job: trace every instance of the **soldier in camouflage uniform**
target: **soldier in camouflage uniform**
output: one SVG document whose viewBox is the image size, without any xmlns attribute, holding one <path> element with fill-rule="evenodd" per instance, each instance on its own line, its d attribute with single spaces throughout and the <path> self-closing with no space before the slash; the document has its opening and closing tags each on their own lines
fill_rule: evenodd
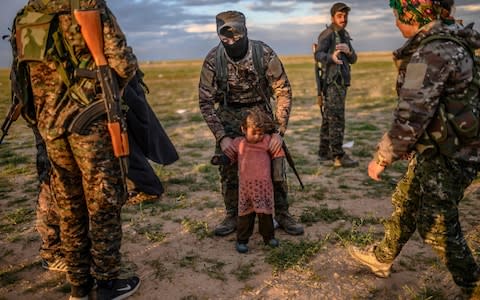
<svg viewBox="0 0 480 300">
<path fill-rule="evenodd" d="M 463 105 L 478 121 L 479 89 L 472 82 L 475 75 L 473 56 L 467 47 L 474 49 L 480 48 L 480 34 L 468 26 L 464 27 L 456 22 L 451 15 L 453 1 L 409 0 L 391 0 L 390 5 L 395 11 L 397 27 L 408 40 L 404 46 L 394 52 L 394 57 L 399 67 L 397 82 L 398 103 L 394 113 L 394 120 L 389 131 L 385 134 L 378 145 L 375 157 L 368 166 L 369 177 L 379 181 L 379 175 L 396 160 L 410 158 L 408 170 L 397 186 L 392 198 L 394 212 L 385 224 L 385 233 L 383 241 L 365 251 L 350 246 L 350 253 L 355 260 L 369 267 L 377 276 L 388 277 L 393 262 L 417 228 L 425 243 L 430 244 L 446 265 L 457 285 L 470 292 L 477 284 L 480 274 L 479 269 L 465 240 L 459 221 L 458 205 L 466 188 L 476 176 L 479 169 L 480 151 L 477 127 L 472 138 L 467 140 L 447 122 L 439 123 L 444 111 L 451 104 Z M 461 117 L 460 122 L 470 123 L 468 118 Z M 447 36 L 456 40 L 433 38 Z"/>
<path fill-rule="evenodd" d="M 242 135 L 240 126 L 248 110 L 255 106 L 272 116 L 274 112 L 270 111 L 269 95 L 274 95 L 276 99 L 275 112 L 275 118 L 278 124 L 278 133 L 272 134 L 271 150 L 275 152 L 282 144 L 282 137 L 287 128 L 291 107 L 292 94 L 290 84 L 282 64 L 275 52 L 265 43 L 258 41 L 261 45 L 266 80 L 262 80 L 255 70 L 253 58 L 252 41 L 248 39 L 245 23 L 245 17 L 241 12 L 233 11 L 220 12 L 216 17 L 217 32 L 221 42 L 208 53 L 203 64 L 199 85 L 199 104 L 201 112 L 207 124 L 214 135 L 217 143 L 216 153 L 233 154 L 232 139 Z M 226 208 L 227 216 L 220 225 L 216 227 L 215 234 L 222 236 L 235 232 L 238 203 L 238 169 L 236 164 L 220 166 L 222 193 Z M 275 182 L 274 187 L 275 219 L 286 232 L 294 235 L 303 234 L 303 227 L 295 221 L 288 211 L 287 184 L 286 180 Z M 217 51 L 223 51 L 218 53 L 225 56 L 228 88 L 223 91 L 219 85 L 216 62 Z"/>
<path fill-rule="evenodd" d="M 316 61 L 321 63 L 323 71 L 322 88 L 323 99 L 320 104 L 322 111 L 322 121 L 320 133 L 320 142 L 318 154 L 320 161 L 334 160 L 334 167 L 353 167 L 358 166 L 358 162 L 350 158 L 344 151 L 342 147 L 343 143 L 345 127 L 345 101 L 348 87 L 350 86 L 350 65 L 357 61 L 357 56 L 351 44 L 351 39 L 349 34 L 345 29 L 348 22 L 348 16 L 350 9 L 346 4 L 338 2 L 331 7 L 331 14 L 332 24 L 318 35 L 317 49 L 314 54 Z"/>
<path fill-rule="evenodd" d="M 111 299 L 121 296 L 125 297 L 135 292 L 141 282 L 137 275 L 126 279 L 118 279 L 121 258 L 120 251 L 122 232 L 120 213 L 126 198 L 126 194 L 119 161 L 115 158 L 105 118 L 96 119 L 89 124 L 84 133 L 69 133 L 66 129 L 73 117 L 85 109 L 85 103 L 72 96 L 66 86 L 63 75 L 59 73 L 60 69 L 65 70 L 72 79 L 73 71 L 66 62 L 59 64 L 59 57 L 47 55 L 40 60 L 27 62 L 25 66 L 19 67 L 19 74 L 28 74 L 28 82 L 31 86 L 32 99 L 29 105 L 33 106 L 36 125 L 45 143 L 52 169 L 51 188 L 59 209 L 62 250 L 68 270 L 67 277 L 72 287 L 70 299 L 87 299 L 96 278 L 97 286 L 97 299 Z M 91 55 L 81 35 L 78 25 L 72 18 L 71 2 L 80 9 L 98 9 L 101 15 L 105 57 L 119 79 L 119 85 L 122 89 L 134 74 L 137 68 L 137 61 L 116 21 L 103 0 L 81 0 L 77 1 L 59 0 L 50 1 L 30 0 L 26 6 L 17 16 L 24 24 L 32 21 L 28 14 L 32 12 L 45 15 L 58 15 L 58 23 L 50 22 L 51 32 L 59 32 L 64 43 L 74 49 L 69 53 L 84 63 L 92 60 Z M 22 57 L 29 45 L 39 40 L 22 40 L 23 36 L 17 33 L 17 39 L 14 45 L 14 60 Z M 96 96 L 95 80 L 90 79 L 77 89 L 92 102 Z M 69 57 L 71 65 L 74 61 L 74 57 Z"/>
</svg>

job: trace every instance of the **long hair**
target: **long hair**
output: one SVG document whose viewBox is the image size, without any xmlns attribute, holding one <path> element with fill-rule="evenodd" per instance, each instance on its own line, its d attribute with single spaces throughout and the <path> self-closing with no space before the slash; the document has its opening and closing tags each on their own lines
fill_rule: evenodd
<svg viewBox="0 0 480 300">
<path fill-rule="evenodd" d="M 274 131 L 275 125 L 273 121 L 270 116 L 259 108 L 255 107 L 247 111 L 247 114 L 244 119 L 241 126 L 245 129 L 254 127 L 262 130 L 266 133 L 270 133 Z"/>
</svg>

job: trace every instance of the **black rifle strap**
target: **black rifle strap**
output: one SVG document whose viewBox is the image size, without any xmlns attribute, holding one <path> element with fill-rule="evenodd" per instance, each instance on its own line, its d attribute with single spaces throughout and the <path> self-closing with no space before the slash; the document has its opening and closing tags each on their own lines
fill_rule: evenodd
<svg viewBox="0 0 480 300">
<path fill-rule="evenodd" d="M 80 0 L 70 0 L 70 5 L 72 18 L 72 22 L 73 24 L 77 24 L 76 17 L 75 19 L 74 12 L 75 10 L 80 8 Z"/>
</svg>

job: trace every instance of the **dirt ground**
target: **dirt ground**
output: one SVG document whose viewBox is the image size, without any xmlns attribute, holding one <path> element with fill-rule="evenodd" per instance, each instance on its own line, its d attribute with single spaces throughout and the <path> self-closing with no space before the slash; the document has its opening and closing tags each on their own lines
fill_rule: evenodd
<svg viewBox="0 0 480 300">
<path fill-rule="evenodd" d="M 199 62 L 176 63 L 146 66 L 147 82 L 152 90 L 149 99 L 180 154 L 180 160 L 171 166 L 154 166 L 167 191 L 158 202 L 125 207 L 123 211 L 123 238 L 122 249 L 125 274 L 136 273 L 142 278 L 141 288 L 129 299 L 455 299 L 460 293 L 445 267 L 429 246 L 424 244 L 418 234 L 414 235 L 393 265 L 393 273 L 389 279 L 379 279 L 352 261 L 345 248 L 349 244 L 366 246 L 380 239 L 383 233 L 382 220 L 391 214 L 390 196 L 406 165 L 402 161 L 386 171 L 383 181 L 378 183 L 368 179 L 366 168 L 376 143 L 388 125 L 391 115 L 394 72 L 387 56 L 375 57 L 362 56 L 364 64 L 355 69 L 347 107 L 347 126 L 345 142 L 354 141 L 354 146 L 345 150 L 360 161 L 360 166 L 352 169 L 334 168 L 331 162 L 319 163 L 316 159 L 320 115 L 312 96 L 314 92 L 309 58 L 287 59 L 285 63 L 294 91 L 295 103 L 286 140 L 290 147 L 305 185 L 305 191 L 300 189 L 293 174 L 289 171 L 290 211 L 306 227 L 304 236 L 290 236 L 280 229 L 275 230 L 281 246 L 274 250 L 265 247 L 259 234 L 255 232 L 249 244 L 250 250 L 246 255 L 235 252 L 235 234 L 220 238 L 212 235 L 212 229 L 224 218 L 224 209 L 219 187 L 217 170 L 207 162 L 213 151 L 213 137 L 199 115 L 195 96 Z M 40 241 L 34 227 L 36 183 L 31 133 L 23 122 L 19 122 L 12 130 L 6 143 L 0 146 L 1 167 L 0 194 L 0 299 L 68 299 L 69 288 L 64 274 L 44 271 L 41 267 L 38 252 Z M 469 190 L 460 207 L 462 227 L 477 258 L 480 253 L 479 195 L 476 182 Z M 372 83 L 369 73 L 382 71 L 388 74 L 380 84 Z M 162 97 L 177 99 L 176 104 L 165 105 L 156 101 Z M 186 75 L 173 75 L 176 69 L 191 66 Z M 185 95 L 176 90 L 185 89 L 185 84 L 191 85 Z"/>
</svg>

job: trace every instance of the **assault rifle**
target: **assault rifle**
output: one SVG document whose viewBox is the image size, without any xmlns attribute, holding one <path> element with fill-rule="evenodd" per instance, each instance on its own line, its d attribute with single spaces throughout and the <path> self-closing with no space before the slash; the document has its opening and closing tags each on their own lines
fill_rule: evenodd
<svg viewBox="0 0 480 300">
<path fill-rule="evenodd" d="M 8 131 L 13 122 L 17 120 L 21 113 L 22 107 L 21 103 L 19 102 L 13 102 L 1 127 L 2 132 L 2 136 L 0 138 L 0 145 L 2 142 L 6 135 L 8 135 Z"/>
<path fill-rule="evenodd" d="M 286 159 L 292 170 L 297 178 L 298 181 L 303 191 L 304 188 L 304 185 L 297 170 L 296 169 L 295 164 L 292 157 L 290 152 L 284 140 L 282 144 L 282 149 L 284 150 L 285 156 Z"/>
<path fill-rule="evenodd" d="M 304 189 L 304 185 L 297 170 L 295 166 L 295 163 L 287 146 L 282 136 L 282 148 L 285 154 L 285 157 L 288 163 L 295 175 L 302 189 Z M 255 87 L 257 91 L 262 97 L 264 99 L 266 107 L 269 112 L 270 115 L 274 115 L 273 112 L 269 97 L 267 97 L 264 91 L 256 85 Z"/>
<path fill-rule="evenodd" d="M 110 135 L 115 157 L 119 158 L 124 181 L 126 180 L 127 164 L 127 158 L 129 154 L 129 146 L 126 121 L 122 112 L 120 103 L 121 95 L 116 78 L 108 64 L 107 60 L 104 54 L 103 28 L 102 28 L 99 10 L 81 10 L 75 9 L 74 16 L 80 27 L 82 35 L 92 55 L 97 67 L 95 71 L 97 81 L 99 82 L 102 92 L 102 98 L 107 118 L 107 124 Z"/>
<path fill-rule="evenodd" d="M 325 87 L 324 82 L 324 77 L 322 65 L 319 61 L 316 61 L 315 57 L 315 53 L 317 50 L 318 45 L 314 42 L 312 45 L 312 50 L 314 57 L 315 63 L 314 67 L 316 83 L 317 91 L 317 103 L 321 110 L 323 115 L 323 111 L 324 87 Z"/>
</svg>

